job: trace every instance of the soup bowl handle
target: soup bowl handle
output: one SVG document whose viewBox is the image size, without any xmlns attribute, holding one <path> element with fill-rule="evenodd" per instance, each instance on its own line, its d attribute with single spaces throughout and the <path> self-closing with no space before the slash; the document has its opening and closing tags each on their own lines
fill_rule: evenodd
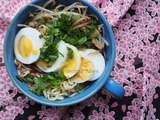
<svg viewBox="0 0 160 120">
<path fill-rule="evenodd" d="M 117 97 L 123 97 L 125 93 L 125 89 L 114 81 L 114 80 L 109 79 L 109 81 L 108 79 L 104 86 L 105 89 L 110 92 Z"/>
</svg>

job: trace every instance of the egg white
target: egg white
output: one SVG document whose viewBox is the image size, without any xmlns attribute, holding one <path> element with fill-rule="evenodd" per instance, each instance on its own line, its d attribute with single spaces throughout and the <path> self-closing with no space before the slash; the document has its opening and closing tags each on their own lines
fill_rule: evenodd
<svg viewBox="0 0 160 120">
<path fill-rule="evenodd" d="M 43 47 L 44 41 L 43 39 L 40 39 L 40 33 L 39 31 L 35 29 L 30 27 L 25 27 L 27 28 L 22 28 L 18 33 L 15 38 L 14 49 L 16 59 L 25 64 L 31 64 L 35 62 L 39 59 L 40 54 L 40 50 L 39 49 Z M 27 57 L 23 57 L 20 53 L 17 48 L 19 41 L 23 36 L 29 37 L 32 43 L 33 48 L 37 49 L 38 51 L 38 53 L 36 54 L 31 54 L 31 55 Z"/>
</svg>

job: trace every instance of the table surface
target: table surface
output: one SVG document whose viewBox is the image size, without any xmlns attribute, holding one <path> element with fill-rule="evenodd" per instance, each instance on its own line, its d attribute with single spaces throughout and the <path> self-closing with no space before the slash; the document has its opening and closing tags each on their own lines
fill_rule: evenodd
<svg viewBox="0 0 160 120">
<path fill-rule="evenodd" d="M 107 18 L 113 29 L 116 41 L 116 58 L 113 70 L 111 74 L 112 78 L 119 83 L 125 87 L 126 92 L 125 96 L 121 99 L 116 99 L 108 94 L 105 90 L 101 90 L 95 95 L 89 99 L 76 105 L 68 107 L 50 107 L 38 104 L 31 100 L 27 97 L 22 94 L 12 83 L 9 78 L 3 63 L 3 50 L 4 36 L 10 22 L 17 11 L 24 5 L 30 2 L 30 0 L 0 0 L 0 74 L 0 120 L 46 120 L 85 120 L 83 119 L 95 120 L 156 120 L 160 119 L 160 1 L 158 0 L 87 0 L 94 4 L 105 16 Z"/>
</svg>

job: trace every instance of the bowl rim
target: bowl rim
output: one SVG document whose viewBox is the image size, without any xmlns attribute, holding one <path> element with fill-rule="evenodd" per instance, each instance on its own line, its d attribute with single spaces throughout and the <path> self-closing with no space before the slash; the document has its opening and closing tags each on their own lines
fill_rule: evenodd
<svg viewBox="0 0 160 120">
<path fill-rule="evenodd" d="M 95 12 L 95 13 L 99 15 L 100 19 L 101 19 L 103 24 L 105 25 L 108 31 L 108 33 L 112 42 L 111 47 L 112 45 L 112 52 L 113 52 L 110 57 L 111 61 L 110 60 L 109 68 L 107 73 L 109 73 L 105 76 L 107 76 L 107 79 L 103 77 L 102 79 L 106 79 L 102 81 L 104 82 L 100 82 L 96 88 L 88 94 L 87 94 L 83 97 L 80 99 L 76 99 L 75 101 L 71 101 L 67 103 L 56 103 L 58 104 L 51 102 L 49 103 L 36 98 L 31 95 L 29 94 L 31 93 L 26 92 L 23 88 L 18 85 L 16 81 L 13 77 L 12 73 L 11 73 L 9 65 L 7 61 L 7 36 L 9 36 L 9 32 L 11 28 L 12 30 L 12 26 L 15 22 L 20 13 L 26 9 L 28 5 L 26 5 L 20 9 L 11 21 L 10 25 L 9 26 L 5 35 L 4 46 L 3 52 L 4 60 L 5 65 L 8 73 L 11 80 L 18 89 L 25 95 L 35 101 L 44 105 L 55 106 L 66 106 L 75 104 L 87 99 L 93 95 L 99 90 L 101 89 L 108 79 L 108 77 L 112 70 L 112 67 L 114 63 L 116 53 L 115 42 L 114 35 L 112 29 L 107 20 L 102 13 L 100 13 L 96 7 L 90 3 L 84 0 L 78 0 L 81 2 L 85 5 L 90 7 L 91 10 Z M 32 3 L 34 4 L 40 0 L 35 0 L 30 3 Z"/>
</svg>

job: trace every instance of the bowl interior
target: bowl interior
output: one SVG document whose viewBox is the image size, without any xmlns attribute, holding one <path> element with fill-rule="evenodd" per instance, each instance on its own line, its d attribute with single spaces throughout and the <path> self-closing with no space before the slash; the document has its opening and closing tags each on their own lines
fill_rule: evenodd
<svg viewBox="0 0 160 120">
<path fill-rule="evenodd" d="M 107 41 L 108 41 L 109 45 L 110 46 L 105 49 L 105 59 L 106 63 L 105 70 L 102 76 L 96 81 L 88 88 L 82 92 L 72 97 L 65 98 L 64 100 L 51 101 L 46 98 L 43 96 L 39 96 L 33 93 L 29 90 L 28 86 L 25 82 L 21 82 L 16 76 L 17 75 L 16 68 L 15 64 L 14 63 L 15 56 L 14 55 L 14 40 L 16 35 L 20 28 L 16 26 L 19 24 L 23 23 L 27 20 L 29 12 L 33 11 L 36 9 L 35 8 L 28 6 L 26 6 L 19 11 L 12 21 L 10 25 L 6 34 L 5 40 L 4 51 L 4 58 L 6 67 L 11 79 L 18 88 L 26 95 L 32 99 L 38 102 L 46 105 L 57 106 L 62 106 L 74 104 L 79 102 L 89 97 L 95 93 L 104 85 L 107 80 L 110 73 L 112 69 L 112 66 L 114 62 L 115 54 L 115 46 L 113 33 L 110 26 L 102 14 L 100 14 L 96 8 L 87 2 L 83 1 L 85 0 L 80 0 L 83 4 L 89 7 L 90 12 L 96 14 L 96 15 L 99 19 L 100 23 L 102 23 L 104 26 L 104 36 Z M 69 5 L 70 4 L 76 1 L 74 0 L 59 0 L 61 4 Z M 46 0 L 34 0 L 33 4 L 39 4 L 39 5 L 43 4 Z"/>
</svg>

